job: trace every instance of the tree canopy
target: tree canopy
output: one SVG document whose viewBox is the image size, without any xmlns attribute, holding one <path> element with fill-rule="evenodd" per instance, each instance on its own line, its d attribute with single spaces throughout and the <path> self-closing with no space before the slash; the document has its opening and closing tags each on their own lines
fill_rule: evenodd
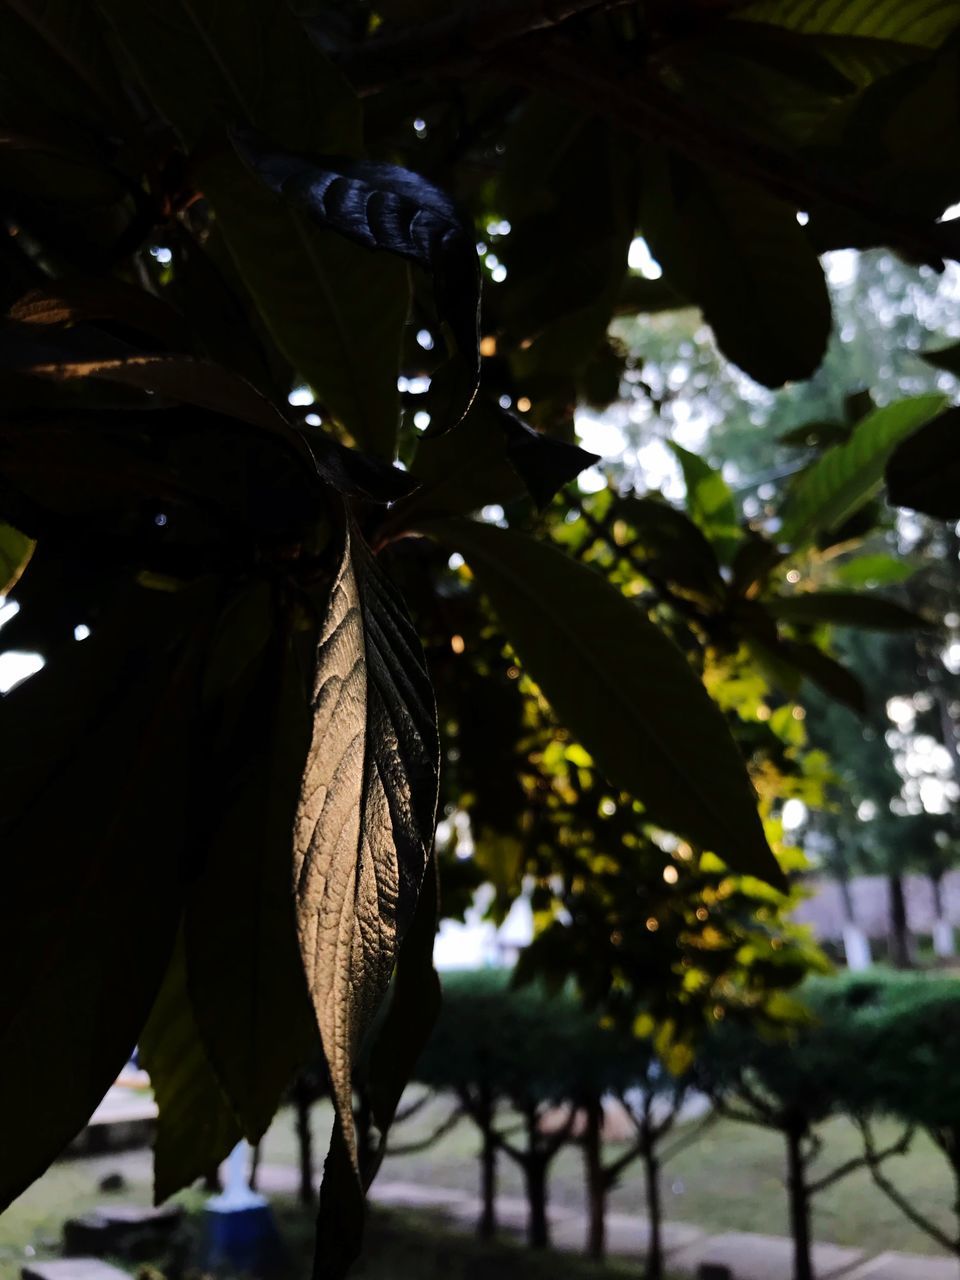
<svg viewBox="0 0 960 1280">
<path fill-rule="evenodd" d="M 820 254 L 880 245 L 938 269 L 960 253 L 956 225 L 941 216 L 960 196 L 960 5 L 953 0 L 811 5 L 802 0 L 525 0 L 521 3 L 63 0 L 36 6 L 14 0 L 0 9 L 0 303 L 0 568 L 16 613 L 2 629 L 3 652 L 36 654 L 31 673 L 0 699 L 3 891 L 0 913 L 0 1203 L 29 1185 L 84 1122 L 139 1038 L 159 1095 L 158 1196 L 208 1170 L 240 1134 L 258 1140 L 295 1070 L 322 1044 L 339 1119 L 320 1208 L 317 1277 L 341 1276 L 357 1249 L 363 1207 L 351 1104 L 351 1064 L 365 1036 L 378 1124 L 385 1131 L 436 1000 L 430 957 L 436 901 L 435 814 L 470 816 L 478 872 L 504 889 L 532 875 L 543 933 L 529 960 L 632 1023 L 643 1009 L 681 1056 L 693 1026 L 734 1006 L 789 1020 L 788 987 L 821 962 L 809 938 L 781 920 L 803 860 L 782 831 L 784 799 L 822 795 L 830 765 L 808 742 L 797 697 L 809 685 L 862 713 L 871 693 L 837 657 L 834 626 L 897 632 L 936 624 L 850 570 L 883 496 L 935 518 L 958 519 L 956 412 L 940 391 L 848 406 L 764 515 L 747 519 L 719 470 L 681 449 L 686 510 L 645 492 L 578 488 L 575 477 L 597 460 L 575 444 L 575 407 L 606 405 L 644 376 L 610 332 L 613 320 L 696 306 L 725 357 L 766 388 L 811 377 L 826 353 L 832 314 Z M 630 271 L 628 249 L 641 234 L 663 270 L 656 281 Z M 21 1099 L 39 1088 L 50 1098 L 40 1118 Z"/>
</svg>

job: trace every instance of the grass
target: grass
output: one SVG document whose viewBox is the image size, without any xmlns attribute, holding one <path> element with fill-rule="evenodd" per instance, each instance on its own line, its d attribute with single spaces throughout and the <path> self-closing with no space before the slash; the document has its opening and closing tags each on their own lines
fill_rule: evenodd
<svg viewBox="0 0 960 1280">
<path fill-rule="evenodd" d="M 782 1140 L 774 1133 L 741 1123 L 720 1120 L 665 1166 L 664 1207 L 667 1219 L 695 1224 L 709 1231 L 749 1231 L 789 1235 Z M 865 1247 L 876 1253 L 889 1249 L 920 1253 L 943 1252 L 927 1235 L 907 1220 L 876 1187 L 863 1169 L 837 1183 L 814 1200 L 814 1237 L 821 1241 Z M 413 1156 L 387 1157 L 378 1178 L 382 1181 L 406 1181 L 478 1193 L 478 1136 L 466 1120 L 433 1147 Z M 949 1230 L 955 1230 L 950 1211 L 953 1193 L 945 1160 L 930 1141 L 920 1133 L 908 1154 L 890 1161 L 886 1170 L 915 1206 Z M 577 1149 L 566 1149 L 557 1157 L 551 1178 L 551 1204 L 582 1210 L 584 1202 L 582 1163 Z M 859 1136 L 852 1125 L 839 1118 L 822 1127 L 823 1149 L 815 1172 L 827 1170 L 860 1153 Z M 292 1116 L 280 1114 L 264 1143 L 263 1160 L 294 1164 L 296 1151 Z M 633 1165 L 610 1197 L 610 1209 L 624 1213 L 643 1214 L 643 1183 L 639 1165 Z M 420 1113 L 395 1131 L 395 1142 L 411 1142 L 430 1131 L 448 1112 L 449 1103 L 432 1100 Z M 523 1196 L 523 1183 L 515 1166 L 501 1157 L 499 1183 L 501 1194 Z M 325 1150 L 330 1120 L 326 1108 L 316 1107 L 315 1132 L 318 1151 Z M 896 1126 L 880 1124 L 876 1128 L 882 1145 L 898 1133 Z"/>
<path fill-rule="evenodd" d="M 717 1121 L 667 1166 L 664 1182 L 665 1216 L 716 1232 L 743 1230 L 785 1235 L 788 1231 L 781 1142 L 776 1134 L 730 1121 Z M 354 1274 L 364 1280 L 463 1280 L 554 1280 L 557 1260 L 536 1256 L 517 1245 L 485 1246 L 467 1234 L 452 1234 L 427 1216 L 411 1217 L 375 1212 L 364 1259 Z M 128 1185 L 115 1197 L 125 1202 L 150 1203 L 150 1153 L 140 1151 L 59 1162 L 0 1217 L 0 1280 L 17 1280 L 26 1257 L 56 1254 L 64 1220 L 111 1199 L 97 1188 L 105 1174 L 121 1171 Z M 814 1230 L 816 1239 L 881 1251 L 938 1252 L 933 1242 L 895 1210 L 862 1171 L 837 1184 L 815 1201 Z M 477 1192 L 477 1132 L 465 1121 L 432 1148 L 414 1156 L 388 1156 L 379 1178 Z M 928 1139 L 919 1136 L 908 1155 L 892 1161 L 887 1170 L 916 1206 L 950 1229 L 951 1186 L 945 1163 Z M 582 1165 L 577 1149 L 567 1149 L 555 1161 L 550 1201 L 559 1206 L 583 1209 Z M 304 1275 L 303 1261 L 312 1246 L 312 1220 L 294 1205 L 278 1199 L 276 1203 L 282 1229 L 300 1263 L 292 1270 Z M 263 1144 L 263 1162 L 294 1165 L 297 1155 L 292 1114 L 281 1112 Z M 858 1153 L 858 1134 L 844 1121 L 824 1125 L 821 1163 L 826 1169 Z M 633 1165 L 611 1197 L 611 1210 L 627 1213 L 643 1213 L 643 1186 L 639 1168 Z M 448 1103 L 436 1099 L 394 1133 L 396 1142 L 411 1142 L 430 1131 L 447 1113 Z M 618 1280 L 632 1269 L 600 1269 L 564 1256 L 563 1273 L 572 1280 Z M 330 1130 L 330 1109 L 322 1104 L 314 1110 L 318 1170 Z M 515 1166 L 501 1158 L 500 1189 L 504 1195 L 522 1196 L 522 1183 Z M 204 1198 L 195 1190 L 180 1197 L 188 1209 L 197 1209 Z M 881 1139 L 889 1138 L 894 1130 L 881 1127 Z"/>
<path fill-rule="evenodd" d="M 351 1273 L 351 1280 L 488 1280 L 494 1273 L 498 1280 L 555 1280 L 557 1265 L 554 1256 L 534 1254 L 516 1242 L 485 1244 L 468 1234 L 454 1233 L 426 1215 L 409 1216 L 375 1209 L 370 1215 L 363 1257 Z M 0 1217 L 0 1280 L 18 1280 L 22 1264 L 30 1258 L 57 1255 L 64 1217 L 80 1214 L 111 1198 L 97 1189 L 100 1177 L 123 1166 L 130 1180 L 118 1198 L 127 1203 L 149 1203 L 149 1183 L 143 1179 L 150 1167 L 141 1154 L 74 1160 L 54 1166 Z M 309 1273 L 313 1247 L 314 1216 L 284 1197 L 272 1202 L 284 1247 L 284 1264 L 273 1280 L 296 1280 Z M 580 1259 L 564 1259 L 564 1280 L 626 1280 L 637 1271 L 613 1263 L 602 1267 Z M 204 1197 L 192 1191 L 181 1198 L 193 1217 L 187 1228 L 195 1238 L 200 1227 L 195 1215 Z M 139 1268 L 117 1259 L 117 1265 L 130 1272 Z"/>
</svg>

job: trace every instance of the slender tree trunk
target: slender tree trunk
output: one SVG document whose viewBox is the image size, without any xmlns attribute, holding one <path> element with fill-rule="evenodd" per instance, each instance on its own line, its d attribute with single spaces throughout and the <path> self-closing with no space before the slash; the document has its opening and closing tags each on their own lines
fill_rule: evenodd
<svg viewBox="0 0 960 1280">
<path fill-rule="evenodd" d="M 606 1246 L 605 1235 L 605 1219 L 607 1186 L 602 1160 L 602 1142 L 603 1108 L 600 1099 L 594 1099 L 585 1107 L 585 1126 L 583 1140 L 586 1185 L 588 1200 L 588 1227 L 587 1250 L 589 1256 L 598 1261 L 604 1259 Z"/>
<path fill-rule="evenodd" d="M 549 1247 L 549 1225 L 547 1213 L 547 1161 L 541 1154 L 530 1151 L 524 1166 L 524 1172 L 529 1209 L 528 1230 L 528 1243 L 531 1248 L 540 1249 Z"/>
<path fill-rule="evenodd" d="M 662 1231 L 662 1210 L 660 1176 L 660 1163 L 652 1136 L 646 1133 L 642 1155 L 645 1177 L 645 1189 L 649 1227 L 649 1241 L 647 1255 L 646 1280 L 663 1280 L 663 1269 L 664 1265 Z"/>
<path fill-rule="evenodd" d="M 295 1127 L 298 1144 L 300 1177 L 299 1178 L 299 1202 L 305 1207 L 312 1207 L 314 1200 L 314 1169 L 311 1118 L 311 1101 L 309 1092 L 304 1082 L 297 1082 L 294 1089 L 295 1117 Z"/>
<path fill-rule="evenodd" d="M 478 1226 L 478 1234 L 482 1239 L 491 1240 L 496 1234 L 497 1149 L 493 1137 L 494 1109 L 489 1092 L 485 1090 L 481 1102 L 482 1138 L 481 1161 L 481 1196 L 482 1208 Z"/>
<path fill-rule="evenodd" d="M 912 960 L 910 938 L 908 929 L 903 879 L 899 874 L 890 874 L 888 878 L 890 895 L 890 961 L 896 968 L 905 969 L 912 967 Z"/>
<path fill-rule="evenodd" d="M 796 1128 L 786 1130 L 788 1173 L 788 1188 L 791 1229 L 794 1247 L 794 1280 L 815 1280 L 812 1262 L 810 1218 L 810 1202 L 807 1188 L 802 1146 L 803 1130 Z"/>
</svg>

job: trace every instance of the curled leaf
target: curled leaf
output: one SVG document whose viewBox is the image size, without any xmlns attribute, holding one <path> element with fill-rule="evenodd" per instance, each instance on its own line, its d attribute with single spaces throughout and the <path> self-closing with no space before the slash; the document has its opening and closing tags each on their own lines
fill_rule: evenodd
<svg viewBox="0 0 960 1280">
<path fill-rule="evenodd" d="M 232 135 L 238 154 L 271 190 L 305 211 L 315 222 L 368 248 L 383 250 L 419 264 L 432 273 L 438 314 L 449 326 L 459 352 L 470 372 L 469 392 L 459 408 L 458 419 L 467 411 L 477 388 L 480 369 L 479 334 L 480 270 L 473 229 L 447 194 L 415 172 L 390 164 L 325 155 L 309 159 L 262 145 L 259 139 L 246 132 Z"/>
</svg>

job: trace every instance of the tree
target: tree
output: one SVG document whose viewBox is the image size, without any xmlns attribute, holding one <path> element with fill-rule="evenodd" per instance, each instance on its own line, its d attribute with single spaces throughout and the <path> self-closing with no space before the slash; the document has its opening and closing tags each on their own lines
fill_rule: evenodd
<svg viewBox="0 0 960 1280">
<path fill-rule="evenodd" d="M 828 1117 L 849 1110 L 862 1119 L 870 1104 L 872 1060 L 862 1054 L 863 1044 L 851 1027 L 850 1013 L 842 998 L 837 998 L 836 982 L 825 982 L 819 987 L 813 982 L 805 991 L 811 1015 L 788 1036 L 765 1038 L 748 1025 L 730 1020 L 718 1027 L 700 1057 L 700 1078 L 722 1114 L 781 1132 L 786 1146 L 786 1178 L 794 1252 L 793 1280 L 813 1280 L 811 1206 L 813 1198 L 860 1168 L 870 1168 L 876 1175 L 885 1161 L 908 1150 L 913 1126 L 882 1150 L 868 1144 L 864 1153 L 823 1172 L 814 1167 L 822 1146 L 815 1129 Z"/>
<path fill-rule="evenodd" d="M 436 1000 L 429 959 L 435 910 L 433 844 L 440 752 L 433 684 L 397 582 L 418 598 L 425 635 L 442 633 L 456 552 L 557 720 L 647 821 L 739 871 L 784 888 L 729 721 L 703 687 L 703 635 L 729 655 L 749 636 L 827 683 L 837 672 L 754 596 L 771 584 L 723 510 L 716 545 L 724 571 L 689 612 L 680 580 L 647 602 L 563 549 L 564 513 L 536 514 L 592 460 L 570 442 L 573 406 L 615 395 L 620 358 L 606 336 L 614 312 L 664 304 L 626 282 L 626 249 L 640 226 L 664 267 L 668 298 L 699 305 L 725 354 L 766 386 L 811 375 L 825 351 L 831 312 L 817 253 L 837 245 L 882 245 L 934 265 L 956 252 L 953 229 L 937 219 L 960 192 L 942 130 L 956 75 L 953 8 L 904 3 L 890 19 L 861 6 L 841 19 L 803 16 L 792 5 L 654 4 L 642 9 L 594 0 L 431 10 L 426 25 L 401 0 L 322 6 L 69 0 L 57 6 L 3 8 L 0 179 L 3 206 L 0 473 L 4 583 L 20 610 L 4 631 L 5 652 L 34 652 L 45 664 L 0 702 L 0 729 L 14 748 L 0 778 L 6 904 L 0 936 L 1 1203 L 36 1177 L 86 1118 L 139 1037 L 161 1099 L 156 1192 L 163 1197 L 210 1168 L 240 1133 L 256 1143 L 290 1080 L 322 1043 L 339 1120 L 319 1208 L 317 1277 L 341 1276 L 358 1248 L 363 1192 L 352 1109 L 352 1057 L 393 982 L 371 1064 L 373 1122 L 385 1134 Z M 870 449 L 863 495 L 873 496 L 889 451 L 938 413 L 909 401 L 856 438 Z M 839 492 L 817 463 L 794 495 L 788 541 L 801 544 L 813 510 L 848 515 L 850 467 Z M 18 1102 L 26 1090 L 48 1087 L 42 1124 Z"/>
</svg>

